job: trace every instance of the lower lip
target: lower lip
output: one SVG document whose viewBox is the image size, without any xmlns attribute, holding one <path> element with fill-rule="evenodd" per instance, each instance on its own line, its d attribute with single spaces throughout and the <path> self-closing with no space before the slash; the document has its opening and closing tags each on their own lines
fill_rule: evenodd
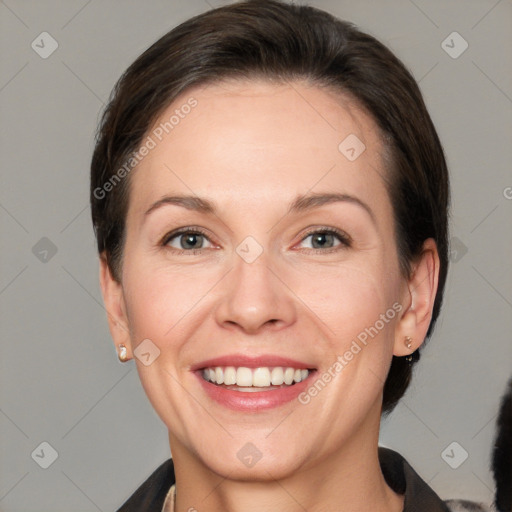
<svg viewBox="0 0 512 512">
<path fill-rule="evenodd" d="M 196 375 L 205 391 L 209 397 L 218 403 L 230 409 L 238 411 L 262 411 L 278 407 L 295 399 L 309 386 L 311 376 L 316 372 L 311 370 L 306 380 L 292 385 L 267 391 L 243 392 L 230 389 L 212 383 L 205 380 L 199 370 Z"/>
</svg>

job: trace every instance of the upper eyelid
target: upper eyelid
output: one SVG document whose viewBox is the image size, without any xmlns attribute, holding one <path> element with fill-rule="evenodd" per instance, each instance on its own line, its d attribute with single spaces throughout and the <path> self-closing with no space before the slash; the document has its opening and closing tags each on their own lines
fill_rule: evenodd
<svg viewBox="0 0 512 512">
<path fill-rule="evenodd" d="M 345 238 L 347 241 L 352 242 L 352 237 L 347 233 L 343 230 L 325 226 L 327 227 L 312 228 L 306 232 L 302 237 L 305 238 L 313 234 L 318 233 L 329 233 L 342 238 Z"/>
<path fill-rule="evenodd" d="M 165 245 L 169 243 L 169 241 L 180 236 L 184 234 L 190 233 L 199 234 L 203 236 L 208 239 L 210 243 L 214 243 L 207 234 L 206 230 L 196 227 L 185 227 L 183 228 L 179 228 L 176 230 L 171 231 L 165 235 L 161 240 L 161 245 Z"/>
<path fill-rule="evenodd" d="M 340 245 L 344 246 L 347 248 L 352 246 L 353 242 L 352 237 L 342 230 L 337 230 L 333 228 L 323 228 L 318 229 L 312 229 L 312 231 L 308 231 L 305 235 L 304 234 L 299 242 L 300 244 L 307 238 L 317 233 L 326 233 L 334 235 L 340 241 Z M 309 250 L 325 252 L 336 249 L 336 247 L 332 247 L 324 250 L 323 249 L 313 248 Z"/>
</svg>

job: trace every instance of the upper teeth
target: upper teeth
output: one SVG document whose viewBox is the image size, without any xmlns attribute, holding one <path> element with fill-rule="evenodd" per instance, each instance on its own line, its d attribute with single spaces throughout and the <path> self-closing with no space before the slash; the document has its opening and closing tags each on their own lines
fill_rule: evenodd
<svg viewBox="0 0 512 512">
<path fill-rule="evenodd" d="M 277 367 L 261 367 L 257 368 L 237 367 L 211 367 L 203 369 L 203 378 L 208 381 L 218 384 L 235 385 L 242 387 L 267 387 L 271 385 L 289 385 L 303 381 L 308 377 L 309 371 L 306 369 L 301 369 Z"/>
</svg>

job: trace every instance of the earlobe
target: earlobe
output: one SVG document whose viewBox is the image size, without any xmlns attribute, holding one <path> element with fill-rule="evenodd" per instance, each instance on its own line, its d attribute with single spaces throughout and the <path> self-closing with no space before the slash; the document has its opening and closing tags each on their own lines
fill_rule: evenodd
<svg viewBox="0 0 512 512">
<path fill-rule="evenodd" d="M 429 239 L 424 242 L 422 253 L 414 265 L 411 276 L 408 280 L 403 302 L 405 306 L 403 315 L 397 323 L 395 331 L 395 341 L 393 354 L 400 357 L 409 355 L 418 349 L 424 341 L 429 327 L 437 291 L 439 272 L 439 257 L 436 244 L 433 239 Z"/>
<path fill-rule="evenodd" d="M 393 354 L 398 357 L 402 357 L 410 355 L 421 345 L 422 341 L 416 337 L 416 331 L 417 319 L 415 311 L 412 308 L 412 301 L 411 305 L 398 322 L 395 331 L 395 340 Z"/>
<path fill-rule="evenodd" d="M 100 257 L 100 285 L 105 306 L 107 312 L 107 316 L 110 332 L 119 355 L 120 350 L 125 346 L 124 356 L 125 360 L 130 359 L 131 348 L 127 316 L 126 314 L 122 284 L 114 279 L 108 265 L 106 256 L 103 253 Z"/>
</svg>

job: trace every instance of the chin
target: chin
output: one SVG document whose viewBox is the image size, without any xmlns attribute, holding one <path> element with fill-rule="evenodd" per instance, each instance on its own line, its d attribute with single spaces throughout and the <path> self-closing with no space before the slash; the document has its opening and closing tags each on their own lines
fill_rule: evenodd
<svg viewBox="0 0 512 512">
<path fill-rule="evenodd" d="M 276 480 L 284 479 L 296 473 L 304 464 L 303 458 L 305 458 L 304 454 L 299 458 L 293 453 L 282 453 L 276 452 L 272 453 L 269 449 L 264 448 L 260 451 L 254 444 L 246 443 L 241 449 L 233 451 L 229 457 L 226 457 L 227 450 L 223 450 L 224 455 L 208 454 L 202 460 L 203 464 L 216 474 L 234 481 L 246 482 L 250 481 L 255 482 L 268 482 Z"/>
</svg>

